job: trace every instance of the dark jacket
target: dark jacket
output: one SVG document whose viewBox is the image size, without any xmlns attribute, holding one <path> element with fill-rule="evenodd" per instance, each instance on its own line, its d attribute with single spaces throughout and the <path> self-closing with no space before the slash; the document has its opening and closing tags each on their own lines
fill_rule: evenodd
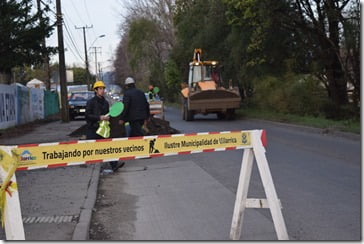
<svg viewBox="0 0 364 244">
<path fill-rule="evenodd" d="M 125 90 L 123 98 L 124 108 L 124 110 L 120 117 L 121 120 L 125 121 L 129 121 L 144 120 L 150 117 L 149 103 L 148 103 L 144 93 L 140 90 L 134 87 L 132 87 Z"/>
<path fill-rule="evenodd" d="M 99 97 L 95 95 L 94 97 L 87 101 L 85 114 L 87 125 L 87 129 L 95 130 L 96 131 L 98 129 L 99 125 L 98 121 L 100 121 L 100 116 L 103 115 L 107 114 L 109 111 L 109 104 L 107 100 L 103 97 Z"/>
</svg>

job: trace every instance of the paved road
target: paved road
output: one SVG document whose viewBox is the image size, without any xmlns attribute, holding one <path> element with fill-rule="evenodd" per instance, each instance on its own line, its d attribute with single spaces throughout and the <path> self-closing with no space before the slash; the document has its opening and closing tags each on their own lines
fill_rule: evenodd
<svg viewBox="0 0 364 244">
<path fill-rule="evenodd" d="M 101 177 L 97 201 L 91 225 L 90 239 L 98 240 L 228 240 L 232 214 L 241 162 L 242 151 L 230 151 L 199 154 L 184 156 L 128 161 L 126 165 L 119 173 Z M 179 110 L 168 108 L 166 112 L 166 118 L 180 133 L 235 130 L 266 129 L 268 141 L 267 156 L 277 193 L 283 205 L 283 213 L 290 239 L 301 240 L 361 240 L 361 159 L 360 136 L 326 134 L 321 130 L 253 120 L 218 121 L 214 116 L 197 116 L 193 122 L 182 121 Z M 269 211 L 249 209 L 246 213 L 241 240 L 275 240 L 276 238 Z M 255 166 L 249 189 L 249 197 L 266 197 Z"/>
<path fill-rule="evenodd" d="M 89 238 L 98 240 L 228 240 L 242 153 L 241 151 L 229 151 L 129 161 L 121 171 L 115 174 L 101 175 L 96 206 L 93 213 Z M 193 122 L 181 121 L 179 111 L 167 108 L 166 119 L 170 121 L 172 127 L 179 129 L 182 133 L 192 132 L 256 129 L 266 129 L 268 137 L 267 156 L 279 198 L 282 202 L 284 215 L 290 239 L 305 240 L 359 240 L 361 236 L 361 185 L 360 136 L 323 134 L 321 130 L 250 120 L 219 121 L 213 116 L 199 117 Z M 67 240 L 87 238 L 87 231 L 93 205 L 92 196 L 96 195 L 95 178 L 97 183 L 99 168 L 92 165 L 86 167 L 76 166 L 45 170 L 37 170 L 17 173 L 26 240 Z M 29 133 L 12 138 L 0 138 L 0 144 L 20 144 L 70 140 L 76 140 L 66 135 L 82 125 L 85 121 L 74 121 L 68 125 L 58 121 L 44 125 Z M 246 213 L 241 240 L 272 240 L 276 239 L 269 211 L 248 209 Z M 264 192 L 255 167 L 253 171 L 248 197 L 264 197 Z M 0 232 L 1 239 L 5 239 L 4 233 Z"/>
</svg>

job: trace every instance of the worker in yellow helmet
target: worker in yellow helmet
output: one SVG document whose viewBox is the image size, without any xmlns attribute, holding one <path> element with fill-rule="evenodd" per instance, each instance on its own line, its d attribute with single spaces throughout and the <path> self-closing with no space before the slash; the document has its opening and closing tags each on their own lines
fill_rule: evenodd
<svg viewBox="0 0 364 244">
<path fill-rule="evenodd" d="M 94 97 L 87 101 L 85 114 L 87 125 L 86 135 L 86 139 L 105 139 L 96 133 L 99 126 L 99 121 L 105 120 L 108 121 L 110 120 L 110 117 L 106 115 L 109 111 L 109 105 L 108 101 L 104 98 L 106 86 L 103 81 L 96 81 L 93 86 L 93 87 L 95 93 Z M 114 172 L 119 168 L 123 166 L 126 163 L 122 162 L 115 161 L 110 163 L 111 167 Z"/>
</svg>

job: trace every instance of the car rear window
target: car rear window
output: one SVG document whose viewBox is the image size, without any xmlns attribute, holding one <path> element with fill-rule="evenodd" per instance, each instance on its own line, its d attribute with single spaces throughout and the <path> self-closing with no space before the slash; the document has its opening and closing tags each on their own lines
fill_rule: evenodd
<svg viewBox="0 0 364 244">
<path fill-rule="evenodd" d="M 82 101 L 86 101 L 93 97 L 94 93 L 92 92 L 80 92 L 76 93 L 72 93 L 72 96 L 71 94 L 70 100 Z"/>
</svg>

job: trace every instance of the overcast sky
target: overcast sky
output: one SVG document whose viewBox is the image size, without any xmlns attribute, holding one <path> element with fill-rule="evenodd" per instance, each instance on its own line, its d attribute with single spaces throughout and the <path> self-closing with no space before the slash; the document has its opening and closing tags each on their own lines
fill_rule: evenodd
<svg viewBox="0 0 364 244">
<path fill-rule="evenodd" d="M 121 14 L 123 10 L 122 4 L 122 0 L 61 0 L 61 6 L 65 24 L 63 25 L 64 44 L 66 49 L 65 56 L 66 65 L 71 67 L 75 65 L 79 67 L 85 67 L 85 54 L 83 33 L 83 29 L 77 29 L 74 27 L 91 26 L 93 27 L 86 30 L 86 36 L 88 52 L 89 68 L 91 73 L 95 74 L 95 58 L 94 49 L 90 46 L 99 47 L 97 50 L 102 52 L 97 54 L 97 61 L 101 66 L 104 72 L 111 69 L 112 60 L 118 44 L 120 40 L 119 33 L 119 26 L 122 20 Z M 58 46 L 57 28 L 55 29 L 52 36 L 47 41 L 47 45 L 52 46 Z M 51 1 L 50 8 L 56 13 L 55 1 Z M 50 59 L 54 62 L 58 62 L 58 55 L 55 55 Z M 56 21 L 54 15 L 50 14 L 52 21 Z M 105 35 L 105 37 L 97 38 L 101 35 Z M 47 0 L 42 2 L 48 3 Z"/>
</svg>

